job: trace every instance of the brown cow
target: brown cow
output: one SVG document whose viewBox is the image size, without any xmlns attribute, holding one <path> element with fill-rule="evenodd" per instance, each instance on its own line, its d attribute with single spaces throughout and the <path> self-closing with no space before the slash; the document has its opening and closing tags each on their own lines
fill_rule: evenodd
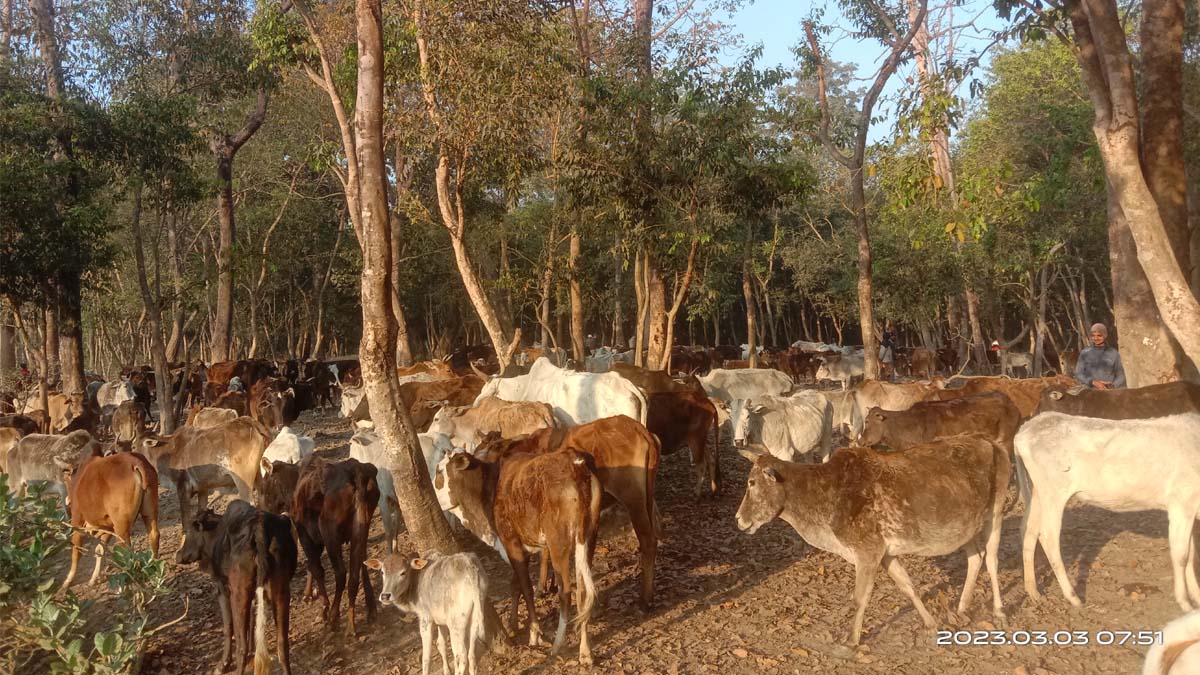
<svg viewBox="0 0 1200 675">
<path fill-rule="evenodd" d="M 266 648 L 266 606 L 269 601 L 273 607 L 277 638 L 277 656 L 284 674 L 290 675 L 290 582 L 297 566 L 298 555 L 290 519 L 258 510 L 245 501 L 234 500 L 222 517 L 207 509 L 192 520 L 185 522 L 185 544 L 176 555 L 177 563 L 184 564 L 198 562 L 200 569 L 212 576 L 217 585 L 218 607 L 222 615 L 224 636 L 222 657 L 216 671 L 223 673 L 232 670 L 241 675 L 250 656 L 251 633 L 254 645 L 254 672 L 258 675 L 266 675 L 271 667 Z M 253 600 L 257 600 L 257 612 L 252 626 L 250 619 Z M 235 635 L 237 640 L 237 655 L 233 654 L 232 643 Z"/>
<path fill-rule="evenodd" d="M 937 438 L 963 434 L 976 434 L 990 439 L 1011 451 L 1013 439 L 1021 422 L 1020 412 L 1008 397 L 997 391 L 945 401 L 930 401 L 919 403 L 904 411 L 891 411 L 873 407 L 865 414 L 863 431 L 858 440 L 860 445 L 871 446 L 882 443 L 896 451 L 932 441 Z"/>
<path fill-rule="evenodd" d="M 1200 384 L 1182 381 L 1128 389 L 1099 390 L 1080 386 L 1069 389 L 1062 387 L 1051 387 L 1044 390 L 1036 413 L 1055 412 L 1078 416 L 1116 420 L 1135 419 L 1147 419 L 1185 413 L 1200 413 Z"/>
<path fill-rule="evenodd" d="M 559 580 L 559 627 L 551 653 L 556 654 L 561 649 L 569 616 L 572 580 L 581 585 L 576 622 L 580 635 L 579 662 L 591 666 L 592 658 L 587 635 L 588 623 L 596 595 L 589 559 L 589 548 L 598 526 L 602 490 L 598 479 L 588 468 L 588 457 L 569 449 L 538 455 L 522 453 L 511 455 L 498 464 L 482 461 L 466 453 L 455 453 L 446 460 L 446 470 L 438 479 L 447 493 L 452 508 L 466 527 L 485 539 L 498 537 L 513 570 L 512 628 L 518 633 L 519 598 L 524 597 L 527 610 L 530 646 L 537 646 L 541 642 L 528 566 L 528 553 L 538 550 L 548 553 Z M 571 574 L 571 558 L 574 557 L 575 575 Z"/>
<path fill-rule="evenodd" d="M 15 414 L 9 414 L 7 415 L 0 415 L 0 428 L 13 428 L 19 431 L 21 436 L 40 432 L 43 428 L 40 421 L 31 415 Z M 44 411 L 33 411 L 39 413 L 45 414 Z"/>
<path fill-rule="evenodd" d="M 61 393 L 50 393 L 47 398 L 48 404 L 49 428 L 50 432 L 57 433 L 66 427 L 75 416 L 81 412 L 77 407 L 75 401 L 68 395 Z M 40 396 L 34 396 L 27 401 L 23 412 L 27 415 L 30 413 L 42 410 Z"/>
<path fill-rule="evenodd" d="M 11 427 L 0 427 L 0 473 L 7 473 L 7 456 L 10 449 L 16 446 L 17 442 L 25 435 L 19 429 Z"/>
<path fill-rule="evenodd" d="M 200 429 L 213 428 L 234 420 L 238 418 L 237 411 L 227 408 L 212 408 L 198 407 L 191 410 L 186 425 Z"/>
<path fill-rule="evenodd" d="M 123 401 L 112 414 L 111 427 L 114 438 L 117 442 L 126 446 L 135 441 L 144 434 L 146 426 L 146 411 L 135 400 Z"/>
<path fill-rule="evenodd" d="M 134 522 L 140 518 L 148 533 L 148 543 L 152 554 L 157 558 L 159 545 L 158 516 L 158 475 L 153 466 L 140 454 L 123 452 L 101 457 L 99 446 L 84 449 L 77 461 L 58 463 L 68 481 L 71 523 L 73 529 L 71 567 L 59 591 L 69 587 L 77 571 L 85 532 L 98 532 L 95 566 L 89 584 L 95 584 L 102 566 L 104 547 L 114 534 L 122 544 L 132 547 L 131 533 Z"/>
<path fill-rule="evenodd" d="M 945 384 L 941 381 L 893 384 L 876 380 L 866 380 L 855 386 L 854 394 L 857 405 L 864 413 L 874 407 L 895 411 L 906 410 L 916 403 L 926 400 L 930 393 L 941 389 Z"/>
<path fill-rule="evenodd" d="M 523 438 L 501 439 L 495 436 L 490 437 L 476 450 L 475 455 L 490 462 L 497 462 L 514 453 L 540 454 L 569 449 L 591 456 L 594 462 L 592 467 L 603 489 L 627 510 L 639 544 L 642 571 L 641 606 L 648 611 L 652 600 L 659 520 L 654 498 L 656 476 L 660 458 L 659 441 L 641 424 L 623 415 L 619 415 L 564 429 L 543 429 Z"/>
<path fill-rule="evenodd" d="M 179 497 L 181 523 L 190 522 L 189 496 L 195 495 L 199 511 L 207 507 L 209 493 L 215 489 L 234 488 L 240 498 L 249 501 L 257 488 L 261 458 L 273 435 L 261 424 L 247 417 L 241 417 L 217 427 L 205 429 L 184 426 L 169 436 L 147 434 L 137 448 L 157 469 L 161 480 L 170 481 Z"/>
<path fill-rule="evenodd" d="M 450 379 L 456 377 L 454 372 L 449 363 L 442 361 L 425 361 L 406 367 L 397 367 L 397 377 L 400 378 L 423 374 L 429 375 L 431 379 L 438 380 Z"/>
<path fill-rule="evenodd" d="M 781 370 L 791 376 L 794 382 L 800 382 L 802 377 L 813 383 L 816 383 L 816 373 L 820 364 L 815 353 L 805 351 L 796 347 L 791 347 L 781 356 L 780 361 Z"/>
<path fill-rule="evenodd" d="M 268 377 L 260 380 L 251 387 L 247 402 L 248 415 L 274 431 L 295 420 L 295 390 L 289 387 L 285 379 Z"/>
<path fill-rule="evenodd" d="M 647 396 L 647 429 L 660 439 L 662 455 L 671 454 L 685 447 L 690 450 L 696 477 L 695 495 L 700 496 L 706 489 L 711 494 L 717 494 L 720 486 L 720 476 L 718 456 L 719 440 L 719 426 L 716 405 L 701 391 L 654 392 Z M 714 441 L 711 453 L 708 448 L 708 430 L 713 429 Z"/>
<path fill-rule="evenodd" d="M 612 364 L 611 370 L 642 389 L 647 395 L 660 392 L 689 391 L 703 392 L 703 388 L 698 379 L 692 375 L 677 380 L 671 377 L 667 372 L 642 368 L 635 365 L 617 361 Z"/>
<path fill-rule="evenodd" d="M 1043 391 L 1050 387 L 1071 387 L 1079 384 L 1072 378 L 1059 375 L 1052 377 L 1017 379 L 1012 379 L 1000 376 L 994 377 L 971 377 L 962 388 L 931 391 L 925 400 L 947 400 L 997 391 L 1006 395 L 1019 409 L 1024 420 L 1033 415 L 1038 405 Z"/>
<path fill-rule="evenodd" d="M 249 411 L 248 398 L 244 392 L 238 391 L 228 391 L 219 395 L 212 403 L 210 407 L 215 408 L 223 408 L 234 410 L 240 418 L 242 416 L 247 416 Z"/>
<path fill-rule="evenodd" d="M 937 357 L 934 351 L 923 347 L 918 347 L 911 350 L 908 356 L 909 367 L 908 370 L 910 376 L 932 381 L 937 373 Z"/>
<path fill-rule="evenodd" d="M 1012 467 L 1008 451 L 996 444 L 976 437 L 957 436 L 910 448 L 903 452 L 883 453 L 867 448 L 846 448 L 836 451 L 829 462 L 815 465 L 797 464 L 743 450 L 739 451 L 753 462 L 745 495 L 736 514 L 738 528 L 751 534 L 777 517 L 791 525 L 809 544 L 840 556 L 855 566 L 855 612 L 848 644 L 859 644 L 864 615 L 879 567 L 883 566 L 929 628 L 935 625 L 898 558 L 904 555 L 938 556 L 961 550 L 967 554 L 967 573 L 957 612 L 962 616 L 967 611 L 981 564 L 986 560 L 993 592 L 993 612 L 999 623 L 1004 620 L 998 577 L 997 558 L 1005 497 Z"/>
<path fill-rule="evenodd" d="M 414 425 L 417 431 L 425 431 L 429 426 L 437 410 L 443 405 L 463 406 L 472 404 L 483 388 L 484 380 L 474 374 L 452 379 L 421 382 L 410 382 L 400 385 L 399 390 L 401 402 L 408 408 Z"/>
<path fill-rule="evenodd" d="M 262 461 L 262 475 L 260 487 L 259 504 L 262 509 L 268 512 L 283 515 L 290 511 L 296 488 L 300 475 L 300 466 L 289 462 L 276 460 L 269 462 L 265 457 Z"/>
<path fill-rule="evenodd" d="M 294 493 L 291 512 L 301 544 L 306 554 L 310 581 L 315 580 L 318 593 L 323 603 L 323 619 L 335 630 L 338 623 L 341 598 L 348 585 L 348 613 L 347 636 L 356 633 L 354 606 L 360 579 L 363 585 L 368 622 L 374 620 L 376 601 L 365 566 L 370 523 L 379 500 L 380 495 L 376 480 L 377 468 L 350 458 L 339 463 L 315 456 L 302 470 Z M 323 550 L 327 553 L 334 571 L 335 589 L 332 604 L 326 590 L 321 555 Z M 348 570 L 342 554 L 342 546 L 349 544 Z"/>
</svg>

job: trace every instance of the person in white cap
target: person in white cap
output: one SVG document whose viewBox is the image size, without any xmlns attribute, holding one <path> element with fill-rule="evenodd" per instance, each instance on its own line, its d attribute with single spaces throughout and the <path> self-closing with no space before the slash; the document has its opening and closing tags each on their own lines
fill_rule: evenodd
<svg viewBox="0 0 1200 675">
<path fill-rule="evenodd" d="M 1104 324 L 1096 323 L 1090 329 L 1091 346 L 1081 351 L 1074 374 L 1075 379 L 1083 385 L 1091 388 L 1102 389 L 1125 388 L 1126 382 L 1119 352 L 1107 344 L 1107 329 Z"/>
</svg>

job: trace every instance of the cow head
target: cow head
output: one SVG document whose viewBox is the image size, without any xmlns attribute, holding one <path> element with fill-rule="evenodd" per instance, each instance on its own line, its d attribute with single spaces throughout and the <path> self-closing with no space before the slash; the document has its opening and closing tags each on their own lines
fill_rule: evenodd
<svg viewBox="0 0 1200 675">
<path fill-rule="evenodd" d="M 265 511 L 281 515 L 286 513 L 292 503 L 294 492 L 300 476 L 300 467 L 284 461 L 272 461 L 264 457 L 260 461 L 260 474 L 263 478 L 259 482 L 259 506 Z"/>
<path fill-rule="evenodd" d="M 888 412 L 877 406 L 871 408 L 865 417 L 863 423 L 863 428 L 855 444 L 862 446 L 871 446 L 881 442 L 883 438 L 885 429 L 885 425 L 888 418 Z"/>
<path fill-rule="evenodd" d="M 750 399 L 736 399 L 731 403 L 729 415 L 733 430 L 734 445 L 739 448 L 745 447 L 751 435 L 752 417 L 761 423 L 761 415 L 768 409 L 763 403 L 757 403 Z"/>
<path fill-rule="evenodd" d="M 784 508 L 786 496 L 783 477 L 779 470 L 780 461 L 766 455 L 743 449 L 738 452 L 753 463 L 747 479 L 747 488 L 736 515 L 738 528 L 749 534 L 753 534 L 762 526 L 780 515 Z"/>
<path fill-rule="evenodd" d="M 438 469 L 434 484 L 439 503 L 443 510 L 451 512 L 472 532 L 489 546 L 495 546 L 497 540 L 485 500 L 489 479 L 486 463 L 465 452 L 453 452 L 444 455 L 438 463 Z"/>
<path fill-rule="evenodd" d="M 212 510 L 207 508 L 184 524 L 184 540 L 176 556 L 176 564 L 182 564 L 201 563 L 202 568 L 211 563 L 210 559 L 217 528 L 222 518 Z"/>
<path fill-rule="evenodd" d="M 421 571 L 428 565 L 429 560 L 415 556 L 407 557 L 396 554 L 388 554 L 381 558 L 373 558 L 364 562 L 368 568 L 380 571 L 382 575 L 381 590 L 379 600 L 381 604 L 400 606 L 415 587 Z"/>
</svg>

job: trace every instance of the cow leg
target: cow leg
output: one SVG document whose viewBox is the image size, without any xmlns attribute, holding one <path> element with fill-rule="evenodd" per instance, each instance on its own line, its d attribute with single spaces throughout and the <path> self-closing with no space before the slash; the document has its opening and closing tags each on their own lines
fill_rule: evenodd
<svg viewBox="0 0 1200 675">
<path fill-rule="evenodd" d="M 640 606 L 643 611 L 649 611 L 653 598 L 653 592 L 656 556 L 657 550 L 657 541 L 653 519 L 654 502 L 652 496 L 648 496 L 641 508 L 629 509 L 631 523 L 638 540 L 641 557 L 642 587 L 641 586 Z"/>
<path fill-rule="evenodd" d="M 1197 582 L 1194 544 L 1195 540 L 1195 529 L 1193 528 L 1187 549 L 1188 553 L 1188 558 L 1185 570 L 1188 594 L 1193 604 L 1200 605 L 1200 584 Z"/>
<path fill-rule="evenodd" d="M 1188 596 L 1186 584 L 1186 570 L 1188 559 L 1188 546 L 1190 545 L 1195 516 L 1193 511 L 1185 513 L 1177 507 L 1169 512 L 1169 524 L 1168 533 L 1174 585 L 1174 592 L 1176 601 L 1184 612 L 1192 611 L 1192 606 Z"/>
<path fill-rule="evenodd" d="M 857 646 L 860 641 L 865 610 L 873 589 L 875 579 L 881 560 L 881 556 L 877 555 L 860 555 L 855 562 L 855 586 L 854 597 L 856 605 L 855 613 L 850 634 L 847 639 L 847 643 L 851 646 Z"/>
<path fill-rule="evenodd" d="M 969 621 L 967 614 L 978 575 L 983 563 L 983 554 L 977 538 L 973 538 L 964 545 L 962 549 L 967 556 L 967 570 L 963 588 L 957 612 L 964 620 Z"/>
<path fill-rule="evenodd" d="M 999 569 L 998 552 L 1004 515 L 1004 502 L 1007 489 L 1004 483 L 999 483 L 994 500 L 992 518 L 990 523 L 985 522 L 984 528 L 980 535 L 984 548 L 984 559 L 989 574 L 993 599 L 993 617 L 999 626 L 1005 626 L 1006 618 L 1003 608 L 1003 602 L 999 582 Z"/>
<path fill-rule="evenodd" d="M 68 588 L 73 580 L 77 572 L 78 564 L 82 551 L 82 545 L 85 534 L 81 529 L 75 529 L 72 534 L 71 540 L 72 544 L 71 563 L 67 576 L 59 590 L 61 592 Z"/>
<path fill-rule="evenodd" d="M 223 643 L 221 659 L 214 673 L 219 675 L 229 670 L 232 649 L 233 621 L 229 591 L 225 584 L 219 584 L 218 593 L 218 606 L 221 616 L 223 627 Z"/>
<path fill-rule="evenodd" d="M 509 551 L 510 561 L 513 568 L 515 581 L 519 586 L 520 593 L 524 597 L 526 606 L 529 626 L 529 646 L 539 646 L 542 642 L 540 634 L 540 626 L 537 620 L 533 588 L 529 575 L 527 554 L 522 548 L 515 551 Z M 514 597 L 514 613 L 516 600 Z"/>
<path fill-rule="evenodd" d="M 890 576 L 900 589 L 903 594 L 911 601 L 927 628 L 933 628 L 936 624 L 933 618 L 925 607 L 914 587 L 910 578 L 898 559 L 893 556 L 885 556 L 882 562 Z M 978 572 L 978 563 L 976 563 L 976 575 Z M 861 609 L 865 609 L 865 603 Z"/>
<path fill-rule="evenodd" d="M 1063 513 L 1065 506 L 1065 501 L 1056 500 L 1051 503 L 1048 499 L 1041 507 L 1041 512 L 1039 540 L 1054 572 L 1063 594 L 1072 605 L 1078 607 L 1083 605 L 1067 576 L 1067 572 L 1061 557 L 1060 541 Z"/>
<path fill-rule="evenodd" d="M 108 533 L 103 533 L 98 535 L 98 541 L 95 548 L 95 561 L 93 573 L 89 581 L 89 585 L 95 585 L 99 577 L 100 570 L 102 566 L 103 558 L 105 547 L 112 535 Z"/>
<path fill-rule="evenodd" d="M 321 597 L 323 604 L 323 617 L 327 622 L 328 598 L 324 582 L 324 570 L 321 561 L 321 555 L 324 543 L 312 537 L 306 527 L 301 526 L 296 528 L 301 545 L 305 553 L 307 573 L 305 590 L 303 596 L 305 602 L 310 602 L 313 598 L 315 580 L 315 587 L 316 597 Z"/>
<path fill-rule="evenodd" d="M 1042 598 L 1037 586 L 1035 563 L 1036 550 L 1039 538 L 1041 517 L 1041 500 L 1038 492 L 1035 488 L 1030 493 L 1027 509 L 1023 520 L 1022 535 L 1023 576 L 1026 593 L 1032 602 L 1039 602 Z"/>
<path fill-rule="evenodd" d="M 558 593 L 559 607 L 559 620 L 553 644 L 551 650 L 551 656 L 555 655 L 560 651 L 565 639 L 566 630 L 569 619 L 571 602 L 571 587 L 572 583 L 570 560 L 571 547 L 567 545 L 556 545 L 552 541 L 543 553 L 548 555 L 552 560 L 555 571 L 559 579 L 560 588 Z"/>
<path fill-rule="evenodd" d="M 461 626 L 452 631 L 446 626 L 438 626 L 439 631 L 438 642 L 438 648 L 442 661 L 443 669 L 443 675 L 450 675 L 450 657 L 447 653 L 447 642 L 451 647 L 455 675 L 463 675 L 465 669 L 459 664 L 465 657 L 466 647 L 463 637 L 464 630 Z"/>
<path fill-rule="evenodd" d="M 368 624 L 374 621 L 377 604 L 377 595 L 373 591 L 370 579 L 370 575 L 362 561 L 366 559 L 365 551 L 360 557 L 360 562 L 358 566 L 361 581 L 364 592 L 364 602 L 366 607 Z"/>
<path fill-rule="evenodd" d="M 330 560 L 334 575 L 335 584 L 333 597 L 327 608 L 327 614 L 326 621 L 332 629 L 336 629 L 339 623 L 340 603 L 346 586 L 347 576 L 347 571 L 340 544 L 336 539 L 327 538 L 325 544 L 326 552 Z M 354 618 L 353 613 L 354 597 L 350 596 L 349 610 L 350 634 L 353 634 L 353 628 Z"/>
<path fill-rule="evenodd" d="M 539 555 L 539 588 L 542 593 L 548 593 L 553 591 L 552 580 L 549 573 L 549 566 L 550 559 L 546 551 L 542 551 Z"/>
<path fill-rule="evenodd" d="M 419 627 L 422 645 L 421 670 L 422 675 L 429 675 L 429 670 L 431 659 L 435 627 L 428 618 L 422 616 L 419 621 Z"/>
<path fill-rule="evenodd" d="M 250 645 L 250 632 L 252 628 L 252 593 L 248 593 L 243 579 L 235 577 L 229 580 L 233 584 L 231 600 L 233 623 L 233 634 L 237 641 L 236 651 L 233 665 L 234 671 L 240 675 L 244 674 L 245 665 L 252 652 Z"/>
<path fill-rule="evenodd" d="M 276 573 L 271 580 L 271 598 L 274 608 L 274 615 L 276 630 L 277 657 L 284 675 L 291 675 L 290 660 L 290 590 L 289 579 L 283 578 L 281 574 Z"/>
</svg>

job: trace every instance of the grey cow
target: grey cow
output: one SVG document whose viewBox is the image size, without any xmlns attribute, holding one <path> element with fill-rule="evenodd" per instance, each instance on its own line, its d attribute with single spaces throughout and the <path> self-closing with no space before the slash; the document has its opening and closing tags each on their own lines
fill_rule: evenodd
<svg viewBox="0 0 1200 675">
<path fill-rule="evenodd" d="M 454 555 L 423 558 L 387 554 L 383 558 L 366 560 L 368 567 L 382 572 L 380 602 L 414 614 L 418 617 L 422 641 L 422 675 L 429 675 L 432 645 L 436 629 L 438 651 L 442 658 L 444 675 L 450 674 L 445 642 L 449 639 L 453 653 L 455 675 L 475 674 L 478 660 L 476 642 L 492 643 L 501 624 L 488 598 L 486 574 L 479 558 L 473 553 L 460 553 Z"/>
<path fill-rule="evenodd" d="M 67 502 L 67 488 L 63 478 L 61 465 L 74 465 L 85 447 L 95 441 L 87 431 L 79 430 L 66 435 L 31 434 L 22 438 L 8 452 L 6 465 L 9 475 L 9 488 L 18 494 L 24 494 L 29 484 L 41 482 L 47 484 L 47 490 L 59 493 L 65 506 Z"/>
</svg>

